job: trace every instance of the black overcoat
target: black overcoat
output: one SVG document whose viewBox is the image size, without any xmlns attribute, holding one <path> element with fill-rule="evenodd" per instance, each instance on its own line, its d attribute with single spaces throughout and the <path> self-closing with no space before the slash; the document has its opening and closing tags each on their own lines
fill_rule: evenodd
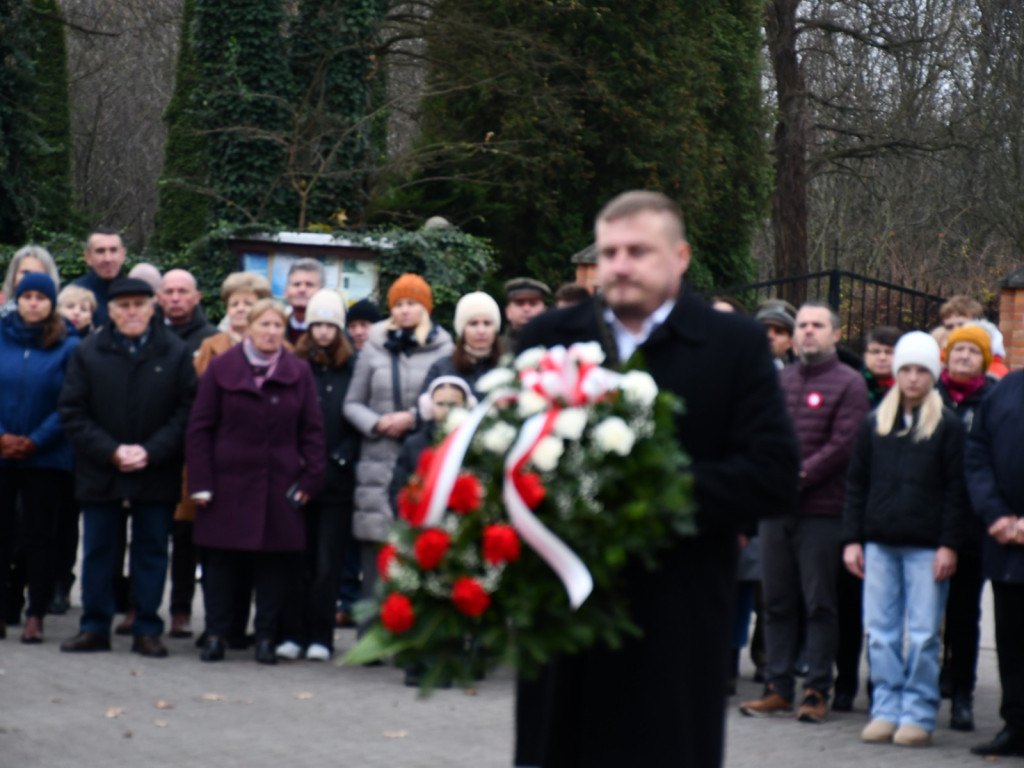
<svg viewBox="0 0 1024 768">
<path fill-rule="evenodd" d="M 76 500 L 85 503 L 106 503 L 127 499 L 138 502 L 175 504 L 180 501 L 185 429 L 196 390 L 196 377 L 191 355 L 185 344 L 158 322 L 152 322 L 149 339 L 133 357 L 115 338 L 111 322 L 79 344 L 70 359 L 58 405 L 61 421 L 74 451 Z M 111 462 L 115 451 L 120 444 L 140 444 L 148 451 L 148 465 L 140 471 L 122 472 Z"/>
<path fill-rule="evenodd" d="M 794 513 L 797 499 L 799 453 L 762 327 L 748 318 L 714 311 L 701 300 L 684 291 L 664 324 L 641 346 L 648 370 L 660 387 L 683 397 L 686 412 L 678 418 L 677 436 L 692 458 L 700 533 L 696 538 L 679 540 L 663 556 L 659 570 L 627 569 L 633 616 L 645 634 L 617 651 L 599 648 L 555 661 L 540 681 L 522 686 L 526 693 L 517 703 L 517 762 L 539 758 L 545 768 L 568 766 L 678 765 L 695 768 L 719 766 L 723 755 L 725 696 L 739 527 L 756 517 Z M 524 329 L 518 349 L 597 340 L 614 364 L 617 357 L 613 337 L 603 319 L 601 302 L 595 300 L 540 316 Z"/>
</svg>

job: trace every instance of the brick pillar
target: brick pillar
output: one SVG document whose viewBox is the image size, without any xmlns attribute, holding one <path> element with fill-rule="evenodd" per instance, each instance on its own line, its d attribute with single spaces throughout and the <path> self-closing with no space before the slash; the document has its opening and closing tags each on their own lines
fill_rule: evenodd
<svg viewBox="0 0 1024 768">
<path fill-rule="evenodd" d="M 1000 305 L 999 328 L 1003 336 L 1006 349 L 1006 365 L 1013 371 L 1024 367 L 1024 267 L 1012 273 L 1002 281 L 1000 288 Z"/>
<path fill-rule="evenodd" d="M 596 283 L 596 267 L 592 264 L 578 263 L 576 269 L 576 283 L 585 287 L 593 294 Z"/>
</svg>

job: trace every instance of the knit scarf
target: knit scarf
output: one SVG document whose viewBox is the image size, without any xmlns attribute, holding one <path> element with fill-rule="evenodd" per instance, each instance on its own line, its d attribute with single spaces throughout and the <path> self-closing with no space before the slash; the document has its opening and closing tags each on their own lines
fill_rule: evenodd
<svg viewBox="0 0 1024 768">
<path fill-rule="evenodd" d="M 984 374 L 970 379 L 966 381 L 958 381 L 953 379 L 945 369 L 941 373 L 940 378 L 953 402 L 958 404 L 969 398 L 979 391 L 986 384 L 986 377 Z"/>
<path fill-rule="evenodd" d="M 263 384 L 273 373 L 280 359 L 282 351 L 280 347 L 274 354 L 267 355 L 256 348 L 250 337 L 246 336 L 242 343 L 245 356 L 250 365 L 256 386 L 261 388 Z"/>
</svg>

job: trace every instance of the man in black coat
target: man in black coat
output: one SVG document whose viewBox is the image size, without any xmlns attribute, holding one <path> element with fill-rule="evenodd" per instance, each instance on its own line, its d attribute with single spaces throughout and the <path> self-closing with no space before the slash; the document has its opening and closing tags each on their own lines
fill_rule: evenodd
<svg viewBox="0 0 1024 768">
<path fill-rule="evenodd" d="M 71 357 L 58 406 L 62 422 L 74 450 L 76 497 L 83 509 L 83 558 L 82 581 L 83 607 L 79 634 L 61 645 L 63 652 L 110 650 L 110 626 L 115 607 L 113 576 L 116 570 L 118 530 L 125 508 L 132 516 L 131 558 L 136 616 L 133 626 L 133 652 L 160 658 L 168 653 L 159 639 L 164 627 L 158 613 L 163 594 L 167 565 L 167 543 L 174 506 L 180 497 L 184 433 L 196 386 L 195 372 L 186 346 L 160 323 L 152 322 L 154 311 L 153 290 L 146 282 L 131 278 L 115 279 L 108 292 L 111 322 L 80 344 Z"/>
<path fill-rule="evenodd" d="M 679 765 L 695 768 L 720 766 L 723 755 L 725 698 L 739 525 L 766 511 L 776 514 L 791 513 L 796 503 L 798 452 L 762 327 L 746 317 L 716 312 L 680 287 L 691 257 L 677 205 L 659 193 L 630 191 L 612 200 L 597 217 L 597 282 L 603 297 L 538 317 L 523 330 L 519 349 L 599 340 L 607 356 L 606 365 L 614 368 L 640 351 L 658 386 L 682 397 L 686 410 L 677 420 L 678 439 L 692 458 L 700 535 L 680 540 L 662 556 L 660 568 L 650 573 L 638 565 L 628 570 L 633 617 L 645 634 L 616 651 L 601 647 L 554 662 L 538 682 L 522 684 L 517 705 L 517 765 L 563 766 Z"/>
</svg>

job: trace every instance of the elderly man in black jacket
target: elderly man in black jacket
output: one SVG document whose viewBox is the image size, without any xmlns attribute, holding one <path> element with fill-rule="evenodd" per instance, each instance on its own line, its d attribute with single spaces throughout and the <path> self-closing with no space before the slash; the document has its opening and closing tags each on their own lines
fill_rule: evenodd
<svg viewBox="0 0 1024 768">
<path fill-rule="evenodd" d="M 724 738 L 724 711 L 739 526 L 763 512 L 791 513 L 796 503 L 798 451 L 762 328 L 749 318 L 715 311 L 680 287 L 691 258 L 678 207 L 664 195 L 650 192 L 627 192 L 608 203 L 596 219 L 597 275 L 601 298 L 540 316 L 524 328 L 519 349 L 599 340 L 612 368 L 640 353 L 658 385 L 682 397 L 686 411 L 677 418 L 677 437 L 692 457 L 700 535 L 675 542 L 654 572 L 637 565 L 628 571 L 634 619 L 644 634 L 615 651 L 602 647 L 554 662 L 540 682 L 522 684 L 517 705 L 517 765 L 563 766 L 681 765 L 690 768 L 712 768 L 721 764 Z"/>
<path fill-rule="evenodd" d="M 157 658 L 168 654 L 160 639 L 164 625 L 157 613 L 162 599 L 167 567 L 167 545 L 174 505 L 180 496 L 184 432 L 197 381 L 188 348 L 160 323 L 153 323 L 154 305 L 152 288 L 144 281 L 123 277 L 113 282 L 108 293 L 111 322 L 78 346 L 69 363 L 65 384 L 59 402 L 60 417 L 74 449 L 76 497 L 83 509 L 83 611 L 78 635 L 62 643 L 61 650 L 70 652 L 110 650 L 110 626 L 115 607 L 113 579 L 122 509 L 128 509 L 132 517 L 131 557 L 136 613 L 132 651 Z"/>
<path fill-rule="evenodd" d="M 984 756 L 1024 756 L 1024 589 L 1024 453 L 1022 449 L 1021 426 L 1024 415 L 1024 371 L 1013 371 L 981 403 L 967 436 L 965 463 L 967 486 L 973 510 L 981 517 L 987 533 L 983 540 L 983 575 L 991 581 L 994 599 L 997 652 L 1002 693 L 1001 715 L 1006 726 L 992 741 L 972 748 L 972 753 Z"/>
</svg>

